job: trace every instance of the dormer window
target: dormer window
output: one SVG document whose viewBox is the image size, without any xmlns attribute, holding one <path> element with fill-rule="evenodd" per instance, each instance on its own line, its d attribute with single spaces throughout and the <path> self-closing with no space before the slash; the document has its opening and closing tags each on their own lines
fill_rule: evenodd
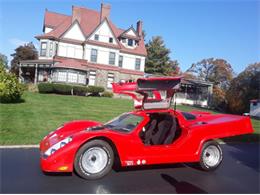
<svg viewBox="0 0 260 195">
<path fill-rule="evenodd" d="M 113 43 L 113 38 L 111 36 L 109 39 L 109 43 Z"/>
<path fill-rule="evenodd" d="M 132 39 L 128 39 L 128 46 L 133 46 L 133 40 Z"/>
<path fill-rule="evenodd" d="M 97 34 L 95 34 L 94 38 L 97 42 L 99 39 L 99 35 Z"/>
<path fill-rule="evenodd" d="M 126 38 L 122 38 L 122 43 L 126 43 Z"/>
</svg>

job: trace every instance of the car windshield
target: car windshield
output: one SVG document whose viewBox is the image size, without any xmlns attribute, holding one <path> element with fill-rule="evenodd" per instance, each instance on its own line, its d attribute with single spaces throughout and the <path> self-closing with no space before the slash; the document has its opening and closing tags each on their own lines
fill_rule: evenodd
<svg viewBox="0 0 260 195">
<path fill-rule="evenodd" d="M 133 114 L 126 113 L 119 116 L 114 119 L 113 119 L 105 124 L 104 127 L 114 130 L 122 131 L 127 132 L 131 132 L 143 119 L 143 117 Z"/>
</svg>

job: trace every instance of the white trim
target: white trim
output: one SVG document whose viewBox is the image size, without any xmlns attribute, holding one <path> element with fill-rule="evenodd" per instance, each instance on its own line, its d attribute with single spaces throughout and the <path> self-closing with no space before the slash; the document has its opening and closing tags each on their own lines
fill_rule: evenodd
<svg viewBox="0 0 260 195">
<path fill-rule="evenodd" d="M 11 148 L 9 149 L 16 148 L 39 148 L 39 145 L 2 145 L 1 144 L 0 149 L 6 149 Z"/>
</svg>

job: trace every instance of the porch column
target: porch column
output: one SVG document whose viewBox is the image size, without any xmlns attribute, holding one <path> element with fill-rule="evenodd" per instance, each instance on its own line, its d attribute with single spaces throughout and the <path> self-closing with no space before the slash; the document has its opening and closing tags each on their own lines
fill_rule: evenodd
<svg viewBox="0 0 260 195">
<path fill-rule="evenodd" d="M 37 84 L 37 80 L 39 79 L 37 79 L 38 73 L 38 64 L 35 64 L 35 73 L 34 84 Z"/>
</svg>

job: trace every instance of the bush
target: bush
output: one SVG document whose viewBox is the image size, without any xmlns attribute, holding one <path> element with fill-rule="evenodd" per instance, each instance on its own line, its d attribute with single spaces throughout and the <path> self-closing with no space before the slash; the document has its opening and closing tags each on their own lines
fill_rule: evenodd
<svg viewBox="0 0 260 195">
<path fill-rule="evenodd" d="M 114 94 L 112 92 L 106 91 L 102 93 L 102 97 L 107 97 L 112 98 Z"/>
<path fill-rule="evenodd" d="M 73 86 L 73 95 L 85 96 L 88 91 L 88 87 L 84 86 Z"/>
<path fill-rule="evenodd" d="M 24 91 L 28 91 L 28 85 L 23 83 L 21 83 L 20 86 L 23 92 Z"/>
<path fill-rule="evenodd" d="M 38 85 L 38 89 L 39 93 L 53 93 L 54 91 L 53 84 L 51 83 L 39 83 Z"/>
<path fill-rule="evenodd" d="M 65 84 L 55 84 L 57 83 L 53 84 L 53 92 L 59 94 L 70 95 L 73 93 L 71 93 L 73 86 Z"/>
<path fill-rule="evenodd" d="M 100 93 L 104 92 L 104 88 L 99 86 L 88 86 L 88 93 L 90 93 L 92 97 L 93 96 L 100 96 Z"/>
<path fill-rule="evenodd" d="M 21 100 L 21 96 L 23 91 L 21 84 L 19 84 L 18 80 L 14 74 L 8 73 L 6 72 L 2 63 L 0 65 L 0 102 L 5 103 L 18 102 Z"/>
</svg>

